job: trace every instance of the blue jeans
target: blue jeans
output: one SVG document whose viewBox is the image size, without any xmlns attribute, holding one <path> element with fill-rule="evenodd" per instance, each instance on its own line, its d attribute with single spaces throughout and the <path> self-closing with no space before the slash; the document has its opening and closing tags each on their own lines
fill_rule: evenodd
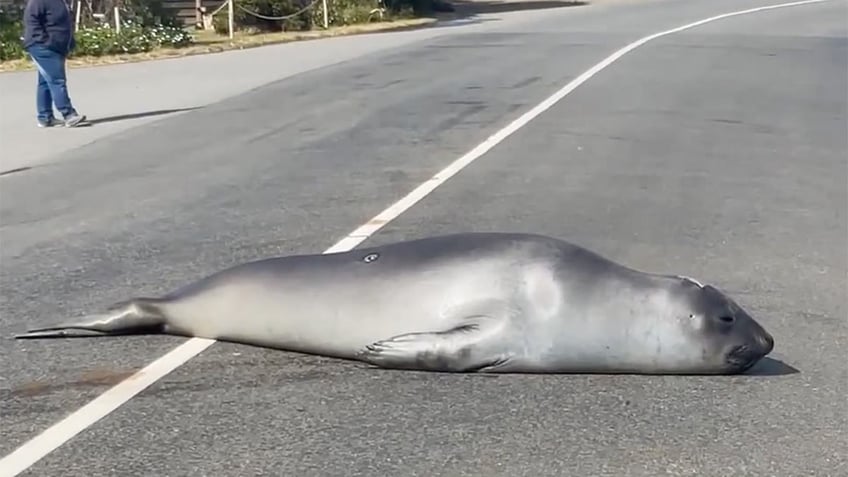
<svg viewBox="0 0 848 477">
<path fill-rule="evenodd" d="M 27 50 L 33 60 L 38 71 L 38 79 L 36 96 L 37 110 L 37 117 L 40 122 L 46 122 L 53 118 L 53 105 L 55 104 L 57 110 L 66 118 L 75 115 L 76 111 L 72 105 L 67 89 L 65 69 L 65 57 L 54 51 L 39 45 L 33 45 Z"/>
</svg>

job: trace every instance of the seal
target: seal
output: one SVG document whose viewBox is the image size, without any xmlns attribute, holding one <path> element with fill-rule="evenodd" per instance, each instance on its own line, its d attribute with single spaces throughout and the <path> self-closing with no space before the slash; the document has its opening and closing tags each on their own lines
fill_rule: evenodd
<svg viewBox="0 0 848 477">
<path fill-rule="evenodd" d="M 532 373 L 719 374 L 743 373 L 773 349 L 773 337 L 732 299 L 714 287 L 680 276 L 649 273 L 626 267 L 578 245 L 543 235 L 515 233 L 460 233 L 404 241 L 331 254 L 290 255 L 244 263 L 218 272 L 159 297 L 137 297 L 111 305 L 105 312 L 65 323 L 30 330 L 18 339 L 153 333 L 205 338 L 363 362 L 384 368 L 448 372 Z"/>
</svg>

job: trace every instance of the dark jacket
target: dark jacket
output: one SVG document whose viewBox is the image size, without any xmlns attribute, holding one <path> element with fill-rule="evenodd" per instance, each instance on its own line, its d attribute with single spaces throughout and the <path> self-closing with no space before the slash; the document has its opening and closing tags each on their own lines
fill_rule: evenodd
<svg viewBox="0 0 848 477">
<path fill-rule="evenodd" d="M 25 8 L 23 22 L 24 30 L 23 41 L 25 49 L 35 45 L 40 45 L 63 55 L 69 54 L 75 47 L 72 16 L 68 7 L 64 0 L 28 0 Z"/>
</svg>

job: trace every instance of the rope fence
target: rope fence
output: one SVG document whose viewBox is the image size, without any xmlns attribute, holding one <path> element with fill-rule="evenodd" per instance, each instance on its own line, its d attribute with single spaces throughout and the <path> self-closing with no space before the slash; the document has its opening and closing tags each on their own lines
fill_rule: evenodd
<svg viewBox="0 0 848 477">
<path fill-rule="evenodd" d="M 276 17 L 265 16 L 247 9 L 240 5 L 236 5 L 239 9 L 250 15 L 254 16 L 254 17 L 266 20 L 277 21 L 285 20 L 296 16 L 312 8 L 319 0 L 313 0 L 310 4 L 298 11 L 284 16 Z M 324 27 L 327 28 L 326 21 Z M 326 0 L 322 0 L 326 4 Z M 326 10 L 325 15 L 326 17 Z"/>
<path fill-rule="evenodd" d="M 234 36 L 234 9 L 237 8 L 250 15 L 264 20 L 277 21 L 285 20 L 299 15 L 312 8 L 317 4 L 319 0 L 313 0 L 310 4 L 294 13 L 283 16 L 276 17 L 266 16 L 250 10 L 240 5 L 236 5 L 234 0 L 225 0 L 212 11 L 207 14 L 205 7 L 197 8 L 203 18 L 202 23 L 206 26 L 207 22 L 211 22 L 211 19 L 225 8 L 227 8 L 228 22 L 228 35 L 231 40 Z M 320 0 L 322 3 L 324 18 L 324 29 L 328 28 L 328 23 L 327 0 Z"/>
<path fill-rule="evenodd" d="M 221 5 L 217 7 L 214 11 L 209 14 L 212 18 L 213 17 L 223 9 L 223 8 L 228 6 L 229 2 L 229 0 L 224 0 L 221 4 Z"/>
<path fill-rule="evenodd" d="M 297 16 L 313 8 L 320 2 L 322 7 L 323 19 L 323 29 L 329 28 L 327 0 L 312 0 L 308 5 L 293 13 L 281 16 L 267 16 L 251 10 L 235 2 L 235 0 L 224 0 L 221 5 L 208 15 L 210 19 L 226 7 L 228 11 L 228 30 L 229 38 L 233 39 L 234 33 L 234 10 L 237 8 L 247 14 L 260 19 L 272 21 L 283 21 Z M 376 13 L 382 21 L 386 8 L 382 0 L 376 0 L 377 7 L 369 11 L 369 19 Z"/>
<path fill-rule="evenodd" d="M 307 5 L 296 12 L 281 16 L 270 16 L 261 14 L 236 3 L 236 0 L 224 0 L 213 10 L 207 13 L 205 7 L 198 8 L 199 12 L 203 19 L 204 26 L 223 10 L 227 8 L 228 24 L 228 35 L 231 40 L 234 36 L 234 12 L 236 8 L 247 14 L 260 19 L 271 21 L 283 21 L 300 15 L 313 8 L 320 2 L 322 7 L 323 15 L 323 29 L 329 28 L 328 14 L 328 0 L 313 0 Z M 96 21 L 108 21 L 105 13 L 95 12 L 91 4 L 91 0 L 75 0 L 76 8 L 74 8 L 75 22 L 77 29 L 79 28 L 83 6 L 88 6 L 92 16 Z M 383 0 L 375 0 L 377 7 L 369 11 L 369 19 L 376 13 L 382 21 L 386 8 Z M 115 4 L 113 11 L 115 27 L 119 33 L 121 29 L 121 8 Z"/>
</svg>

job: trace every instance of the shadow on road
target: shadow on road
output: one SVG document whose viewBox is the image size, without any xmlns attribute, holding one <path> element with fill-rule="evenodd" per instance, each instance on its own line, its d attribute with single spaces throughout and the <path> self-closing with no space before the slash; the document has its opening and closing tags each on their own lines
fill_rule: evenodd
<svg viewBox="0 0 848 477">
<path fill-rule="evenodd" d="M 525 0 L 505 1 L 483 0 L 458 0 L 451 3 L 456 13 L 474 15 L 481 14 L 510 12 L 532 10 L 556 8 L 579 6 L 588 5 L 589 2 L 585 1 L 547 0 Z"/>
<path fill-rule="evenodd" d="M 589 5 L 589 1 L 547 0 L 453 0 L 445 2 L 439 2 L 435 16 L 442 22 L 461 24 L 474 23 L 484 21 L 478 18 L 479 15 L 546 9 L 581 6 Z"/>
<path fill-rule="evenodd" d="M 169 109 L 161 110 L 157 110 L 144 112 L 119 115 L 87 120 L 86 123 L 92 125 L 104 123 L 148 117 L 168 114 L 199 109 L 199 107 L 192 107 L 188 108 Z"/>
<path fill-rule="evenodd" d="M 801 373 L 799 370 L 787 364 L 782 361 L 767 357 L 765 357 L 748 371 L 743 374 L 750 376 L 778 376 Z"/>
<path fill-rule="evenodd" d="M 0 176 L 3 176 L 20 172 L 23 172 L 31 169 L 31 167 L 25 166 L 26 167 L 21 167 L 8 170 L 0 172 Z"/>
</svg>

